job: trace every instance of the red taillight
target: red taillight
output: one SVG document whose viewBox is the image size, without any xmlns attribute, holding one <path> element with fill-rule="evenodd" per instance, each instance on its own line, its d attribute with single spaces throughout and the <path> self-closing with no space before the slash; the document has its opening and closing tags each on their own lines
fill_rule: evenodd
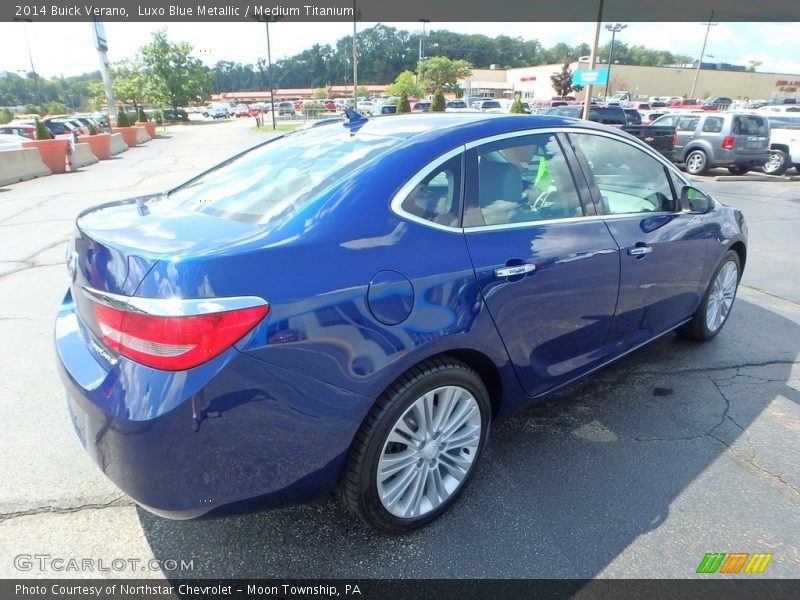
<svg viewBox="0 0 800 600">
<path fill-rule="evenodd" d="M 721 144 L 722 149 L 729 150 L 733 148 L 735 137 L 733 136 L 728 135 L 723 138 L 722 145 Z"/>
<path fill-rule="evenodd" d="M 220 312 L 185 316 L 156 316 L 115 308 L 95 302 L 94 311 L 103 342 L 121 355 L 153 368 L 172 371 L 189 369 L 210 360 L 231 346 L 255 326 L 269 312 L 269 306 L 264 305 Z"/>
<path fill-rule="evenodd" d="M 677 130 L 674 130 L 672 138 L 672 145 L 675 146 L 678 144 L 678 137 Z"/>
</svg>

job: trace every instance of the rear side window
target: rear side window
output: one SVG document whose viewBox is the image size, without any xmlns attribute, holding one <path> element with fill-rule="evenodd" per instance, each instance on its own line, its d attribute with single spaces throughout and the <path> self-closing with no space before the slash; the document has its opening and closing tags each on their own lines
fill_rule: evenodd
<svg viewBox="0 0 800 600">
<path fill-rule="evenodd" d="M 291 134 L 251 150 L 226 162 L 170 192 L 169 200 L 182 207 L 215 216 L 255 223 L 266 223 L 290 218 L 305 207 L 315 195 L 352 171 L 397 143 L 393 138 L 373 136 L 364 133 L 354 136 L 340 126 L 330 126 Z"/>
<path fill-rule="evenodd" d="M 437 167 L 417 184 L 402 203 L 401 208 L 410 214 L 438 224 L 455 227 L 459 225 L 460 207 L 460 196 L 462 172 L 462 155 L 459 154 Z"/>
<path fill-rule="evenodd" d="M 753 115 L 749 116 L 735 116 L 733 126 L 733 135 L 752 135 L 764 137 L 769 136 L 766 118 Z"/>
<path fill-rule="evenodd" d="M 724 119 L 720 117 L 708 117 L 705 121 L 702 128 L 702 132 L 717 133 L 721 132 L 723 127 Z"/>
</svg>

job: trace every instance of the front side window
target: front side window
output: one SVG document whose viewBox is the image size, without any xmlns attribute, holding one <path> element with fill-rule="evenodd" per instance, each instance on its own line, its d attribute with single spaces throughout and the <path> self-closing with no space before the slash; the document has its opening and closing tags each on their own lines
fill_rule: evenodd
<svg viewBox="0 0 800 600">
<path fill-rule="evenodd" d="M 478 206 L 470 209 L 465 217 L 465 226 L 476 225 L 498 225 L 583 216 L 583 208 L 569 168 L 555 134 L 544 133 L 513 138 L 486 144 L 478 148 Z"/>
<path fill-rule="evenodd" d="M 602 204 L 605 214 L 621 214 L 672 211 L 676 210 L 676 203 L 667 167 L 657 160 L 640 149 L 621 141 L 602 136 L 589 134 L 574 134 L 573 138 L 577 146 L 585 157 L 601 195 Z"/>
<path fill-rule="evenodd" d="M 438 224 L 455 227 L 459 225 L 460 210 L 461 170 L 462 157 L 460 154 L 445 162 L 423 178 L 406 197 L 401 206 L 403 210 L 410 214 Z"/>
<path fill-rule="evenodd" d="M 699 117 L 683 116 L 678 119 L 676 126 L 677 130 L 682 131 L 694 131 L 698 124 L 700 119 Z"/>
</svg>

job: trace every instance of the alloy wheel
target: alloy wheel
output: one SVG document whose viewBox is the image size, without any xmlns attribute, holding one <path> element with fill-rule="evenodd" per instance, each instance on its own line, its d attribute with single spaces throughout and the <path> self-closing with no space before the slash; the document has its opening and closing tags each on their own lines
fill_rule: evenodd
<svg viewBox="0 0 800 600">
<path fill-rule="evenodd" d="M 719 271 L 714 281 L 708 300 L 706 310 L 706 326 L 711 333 L 716 332 L 724 323 L 731 309 L 735 297 L 738 280 L 738 270 L 736 264 L 732 261 L 728 261 Z"/>
</svg>

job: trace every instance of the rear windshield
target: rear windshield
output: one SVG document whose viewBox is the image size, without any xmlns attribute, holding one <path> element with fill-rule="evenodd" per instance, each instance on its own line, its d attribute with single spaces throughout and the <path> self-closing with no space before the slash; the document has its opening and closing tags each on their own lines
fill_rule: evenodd
<svg viewBox="0 0 800 600">
<path fill-rule="evenodd" d="M 499 102 L 495 101 L 484 101 L 482 105 L 483 108 L 499 108 L 500 106 Z"/>
<path fill-rule="evenodd" d="M 353 135 L 339 124 L 301 132 L 296 132 L 251 150 L 222 164 L 171 192 L 168 200 L 184 208 L 215 216 L 255 223 L 264 223 L 291 217 L 306 206 L 317 194 L 362 164 L 382 153 L 398 141 L 394 138 L 371 136 L 363 133 Z"/>
<path fill-rule="evenodd" d="M 767 121 L 764 117 L 756 116 L 737 116 L 734 118 L 733 131 L 734 135 L 752 135 L 765 137 L 769 135 Z"/>
</svg>

